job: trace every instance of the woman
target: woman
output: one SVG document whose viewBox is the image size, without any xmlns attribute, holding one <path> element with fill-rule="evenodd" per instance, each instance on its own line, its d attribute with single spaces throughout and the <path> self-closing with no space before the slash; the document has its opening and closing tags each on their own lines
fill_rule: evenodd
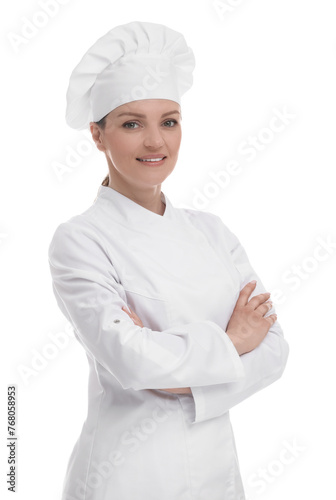
<svg viewBox="0 0 336 500">
<path fill-rule="evenodd" d="M 59 307 L 74 327 L 76 337 L 85 349 L 90 367 L 88 413 L 68 464 L 62 500 L 244 500 L 244 494 L 229 415 L 231 407 L 280 378 L 286 365 L 288 348 L 267 292 L 253 269 L 239 240 L 216 215 L 191 209 L 176 209 L 161 190 L 161 184 L 172 172 L 177 161 L 181 138 L 181 95 L 191 87 L 194 56 L 181 34 L 162 25 L 136 22 L 114 28 L 91 47 L 71 74 L 67 98 L 67 123 L 78 130 L 89 126 L 96 146 L 106 157 L 109 171 L 91 207 L 58 226 L 49 247 L 49 259 L 54 291 Z"/>
</svg>

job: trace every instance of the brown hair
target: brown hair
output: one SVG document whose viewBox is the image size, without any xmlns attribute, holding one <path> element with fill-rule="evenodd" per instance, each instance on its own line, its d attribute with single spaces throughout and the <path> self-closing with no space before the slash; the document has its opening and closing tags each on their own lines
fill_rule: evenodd
<svg viewBox="0 0 336 500">
<path fill-rule="evenodd" d="M 103 118 L 96 122 L 95 123 L 102 129 L 104 129 L 106 125 L 106 119 L 107 115 L 106 114 Z M 109 174 L 107 174 L 103 181 L 101 185 L 106 186 L 110 185 L 109 184 Z"/>
</svg>

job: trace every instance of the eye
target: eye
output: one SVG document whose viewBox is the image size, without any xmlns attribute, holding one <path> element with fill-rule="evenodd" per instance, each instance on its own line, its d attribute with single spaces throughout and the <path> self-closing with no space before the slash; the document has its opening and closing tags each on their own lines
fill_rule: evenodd
<svg viewBox="0 0 336 500">
<path fill-rule="evenodd" d="M 132 125 L 139 125 L 135 122 L 126 122 L 128 123 L 124 123 L 123 126 L 123 127 L 128 129 L 132 129 L 137 128 Z"/>
<path fill-rule="evenodd" d="M 176 123 L 177 125 L 177 121 L 173 119 L 169 119 L 171 120 L 166 120 L 164 123 L 165 126 L 167 123 L 171 125 L 168 125 L 168 128 L 172 128 Z"/>
</svg>

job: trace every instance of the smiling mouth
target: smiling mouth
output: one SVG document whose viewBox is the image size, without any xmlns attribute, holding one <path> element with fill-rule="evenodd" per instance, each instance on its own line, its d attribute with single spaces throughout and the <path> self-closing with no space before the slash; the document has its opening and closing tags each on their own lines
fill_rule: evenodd
<svg viewBox="0 0 336 500">
<path fill-rule="evenodd" d="M 155 158 L 143 158 L 145 159 L 139 158 L 135 158 L 139 161 L 144 162 L 148 162 L 152 163 L 159 162 L 166 158 L 166 156 L 161 156 L 163 157 Z"/>
</svg>

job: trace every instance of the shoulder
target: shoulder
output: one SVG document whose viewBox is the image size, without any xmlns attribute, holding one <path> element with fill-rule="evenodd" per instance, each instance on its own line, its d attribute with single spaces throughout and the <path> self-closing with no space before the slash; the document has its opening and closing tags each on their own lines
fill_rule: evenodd
<svg viewBox="0 0 336 500">
<path fill-rule="evenodd" d="M 85 250 L 88 252 L 94 247 L 103 246 L 92 218 L 92 206 L 87 210 L 80 214 L 73 216 L 67 220 L 60 223 L 56 228 L 50 241 L 48 248 L 48 255 L 50 259 L 52 255 L 58 254 L 79 253 Z"/>
<path fill-rule="evenodd" d="M 230 249 L 237 245 L 238 239 L 235 234 L 226 223 L 224 223 L 221 217 L 213 213 L 189 208 L 181 208 L 184 214 L 194 226 L 204 233 L 214 243 L 224 242 Z"/>
</svg>

